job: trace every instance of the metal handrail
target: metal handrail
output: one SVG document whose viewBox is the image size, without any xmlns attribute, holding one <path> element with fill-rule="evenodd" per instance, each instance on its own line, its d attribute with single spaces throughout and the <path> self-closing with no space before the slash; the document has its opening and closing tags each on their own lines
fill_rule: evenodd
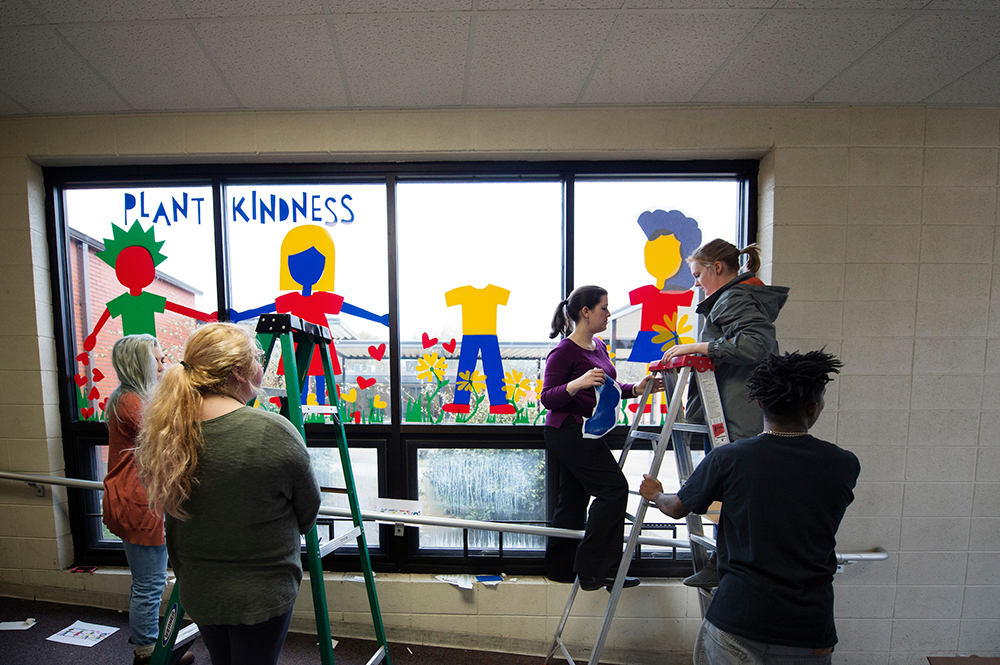
<svg viewBox="0 0 1000 665">
<path fill-rule="evenodd" d="M 585 531 L 540 526 L 416 515 L 399 515 L 368 511 L 360 511 L 363 520 L 391 524 L 405 524 L 482 530 L 577 539 L 582 539 Z M 103 490 L 103 482 L 68 478 L 0 471 L 0 478 L 25 482 L 30 485 L 39 484 L 55 485 L 94 490 Z M 880 561 L 888 559 L 888 552 L 880 547 L 872 551 L 864 552 L 837 553 L 838 564 L 860 561 Z M 684 540 L 651 536 L 639 536 L 640 544 L 688 549 L 689 542 Z M 320 515 L 332 517 L 351 518 L 350 508 L 322 507 L 319 511 Z"/>
</svg>

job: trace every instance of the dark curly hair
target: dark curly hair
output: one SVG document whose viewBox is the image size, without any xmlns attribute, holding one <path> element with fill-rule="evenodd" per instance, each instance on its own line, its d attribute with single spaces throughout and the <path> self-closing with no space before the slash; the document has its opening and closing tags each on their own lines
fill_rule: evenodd
<svg viewBox="0 0 1000 665">
<path fill-rule="evenodd" d="M 747 381 L 748 395 L 751 400 L 759 400 L 769 421 L 786 424 L 796 421 L 803 415 L 807 406 L 819 402 L 827 383 L 832 381 L 830 374 L 838 373 L 843 364 L 839 359 L 823 350 L 801 353 L 771 354 L 752 371 Z"/>
</svg>

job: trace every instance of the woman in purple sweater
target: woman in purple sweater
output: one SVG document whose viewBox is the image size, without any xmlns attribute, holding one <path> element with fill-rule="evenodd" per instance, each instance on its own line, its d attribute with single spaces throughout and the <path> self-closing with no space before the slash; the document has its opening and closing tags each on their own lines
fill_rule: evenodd
<svg viewBox="0 0 1000 665">
<path fill-rule="evenodd" d="M 609 317 L 607 290 L 597 286 L 580 286 L 556 307 L 550 338 L 562 335 L 564 339 L 548 354 L 540 400 L 547 410 L 544 434 L 547 450 L 559 463 L 559 491 L 551 526 L 586 531 L 583 541 L 549 537 L 544 564 L 547 578 L 570 583 L 579 575 L 581 589 L 594 590 L 613 584 L 623 551 L 624 522 L 629 485 L 605 439 L 583 438 L 582 420 L 592 415 L 597 402 L 596 387 L 616 378 L 616 372 L 604 342 L 595 336 L 606 329 Z M 651 377 L 647 376 L 640 384 L 619 384 L 624 398 L 641 395 Z M 638 578 L 626 577 L 625 587 L 638 586 Z M 592 495 L 594 499 L 587 516 L 587 506 Z"/>
</svg>

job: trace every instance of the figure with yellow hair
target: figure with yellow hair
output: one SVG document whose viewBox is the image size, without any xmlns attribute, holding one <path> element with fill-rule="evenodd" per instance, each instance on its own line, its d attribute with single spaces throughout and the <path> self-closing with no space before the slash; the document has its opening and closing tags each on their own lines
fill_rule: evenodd
<svg viewBox="0 0 1000 665">
<path fill-rule="evenodd" d="M 638 219 L 638 223 L 648 239 L 644 249 L 645 267 L 656 283 L 632 290 L 629 295 L 631 305 L 642 305 L 640 327 L 628 361 L 646 363 L 659 360 L 667 349 L 681 342 L 684 329 L 678 313 L 678 307 L 689 307 L 692 301 L 694 280 L 687 270 L 680 270 L 684 265 L 684 257 L 700 245 L 702 236 L 697 221 L 676 210 L 668 211 L 657 210 L 643 212 Z"/>
<path fill-rule="evenodd" d="M 373 321 L 388 326 L 388 314 L 380 316 L 346 302 L 343 296 L 333 293 L 335 269 L 335 244 L 325 227 L 313 225 L 296 226 L 285 235 L 281 247 L 279 288 L 290 292 L 277 297 L 274 302 L 257 308 L 241 312 L 230 310 L 230 318 L 234 321 L 246 320 L 266 313 L 289 313 L 302 319 L 329 329 L 327 316 L 343 313 Z M 313 356 L 308 375 L 317 377 L 316 398 L 323 404 L 323 368 L 320 356 L 317 352 Z M 333 342 L 329 346 L 334 375 L 343 373 Z M 284 368 L 279 365 L 279 374 Z"/>
</svg>

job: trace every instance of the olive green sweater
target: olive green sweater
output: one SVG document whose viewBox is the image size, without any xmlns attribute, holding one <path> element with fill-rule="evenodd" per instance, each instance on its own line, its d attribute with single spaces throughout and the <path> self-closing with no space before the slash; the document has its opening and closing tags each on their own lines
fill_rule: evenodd
<svg viewBox="0 0 1000 665">
<path fill-rule="evenodd" d="M 320 504 L 320 494 L 307 451 L 297 431 L 285 418 L 265 411 L 243 408 L 201 423 L 205 442 L 195 474 L 198 483 L 184 507 L 192 517 L 185 522 L 168 516 L 166 522 L 166 542 L 170 560 L 180 586 L 181 605 L 194 621 L 209 625 L 258 624 L 288 611 L 295 602 L 302 576 L 300 557 L 300 535 L 313 527 Z"/>
</svg>

